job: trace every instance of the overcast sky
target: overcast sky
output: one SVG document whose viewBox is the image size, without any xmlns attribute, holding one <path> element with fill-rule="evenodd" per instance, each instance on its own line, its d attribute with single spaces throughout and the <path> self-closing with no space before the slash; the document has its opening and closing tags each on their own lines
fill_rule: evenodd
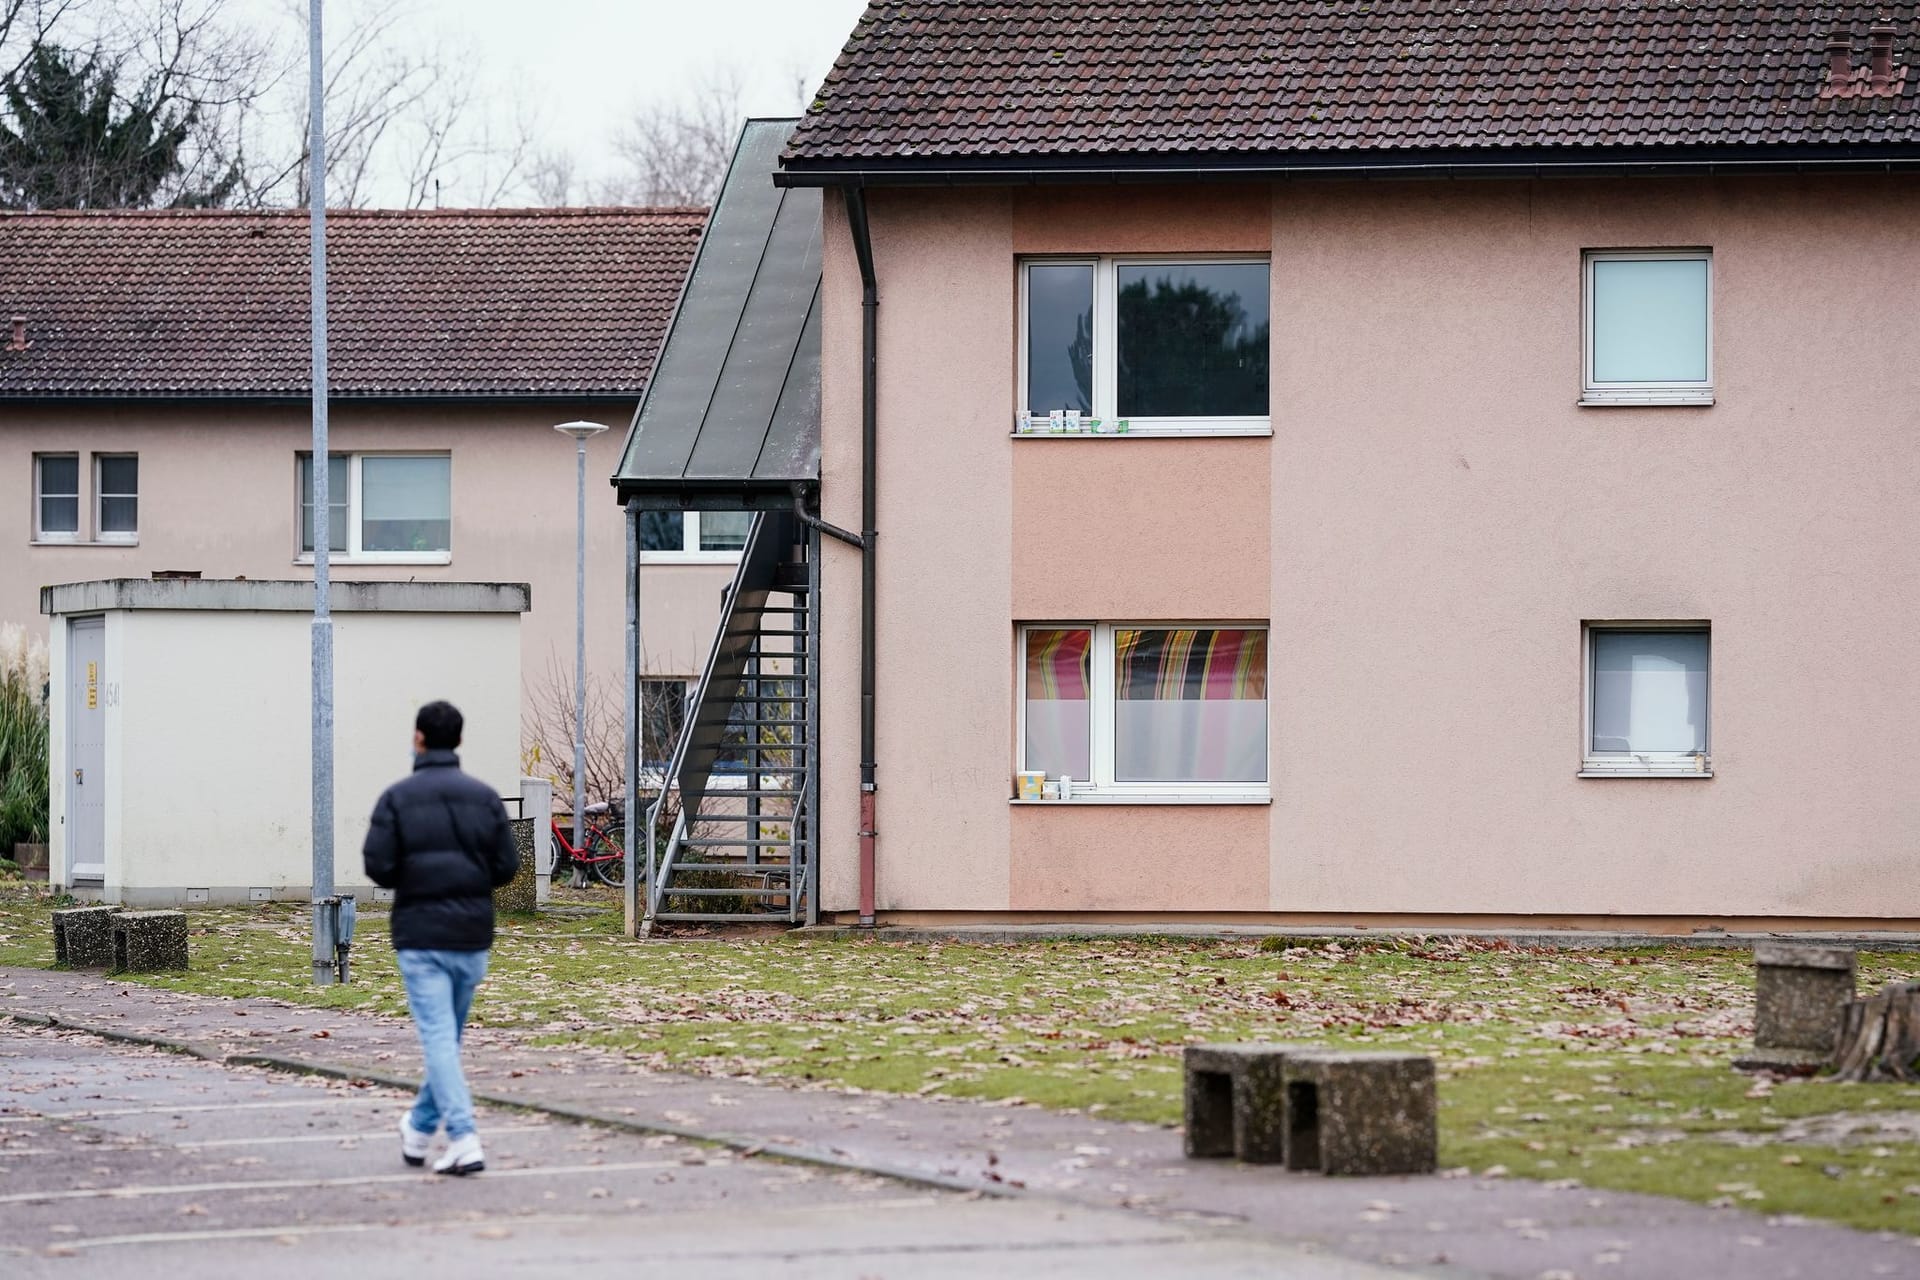
<svg viewBox="0 0 1920 1280">
<path fill-rule="evenodd" d="M 755 115 L 792 114 L 803 104 L 796 91 L 801 83 L 810 94 L 826 73 L 865 6 L 864 0 L 531 0 L 409 0 L 422 34 L 469 48 L 476 80 L 535 106 L 543 137 L 571 149 L 586 174 L 601 172 L 610 165 L 609 146 L 622 121 L 642 102 L 686 94 L 717 67 L 737 68 L 746 90 L 744 108 Z"/>
</svg>

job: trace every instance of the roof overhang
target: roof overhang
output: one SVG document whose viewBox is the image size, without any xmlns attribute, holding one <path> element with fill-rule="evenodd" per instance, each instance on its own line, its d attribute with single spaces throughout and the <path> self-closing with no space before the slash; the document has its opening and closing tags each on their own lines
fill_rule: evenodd
<svg viewBox="0 0 1920 1280">
<path fill-rule="evenodd" d="M 822 200 L 818 191 L 781 189 L 773 180 L 779 156 L 799 122 L 783 119 L 746 122 L 611 480 L 620 501 L 657 509 L 762 510 L 792 506 L 796 491 L 818 485 L 820 462 Z"/>
<path fill-rule="evenodd" d="M 910 157 L 788 162 L 773 175 L 775 183 L 788 187 L 1021 185 L 1320 180 L 1438 180 L 1647 176 L 1731 176 L 1808 173 L 1887 173 L 1920 171 L 1919 142 L 1891 147 L 1799 147 L 1535 148 L 1267 154 L 1085 154 L 997 157 Z"/>
</svg>

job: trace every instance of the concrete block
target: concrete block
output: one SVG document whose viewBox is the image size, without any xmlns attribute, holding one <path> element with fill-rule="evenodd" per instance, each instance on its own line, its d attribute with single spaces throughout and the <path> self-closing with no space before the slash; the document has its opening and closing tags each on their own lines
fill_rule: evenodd
<svg viewBox="0 0 1920 1280">
<path fill-rule="evenodd" d="M 1287 1043 L 1187 1045 L 1184 1053 L 1185 1153 L 1189 1158 L 1234 1157 L 1250 1163 L 1282 1163 L 1286 1131 L 1284 1064 L 1289 1054 L 1306 1050 L 1310 1046 Z"/>
<path fill-rule="evenodd" d="M 1760 943 L 1755 945 L 1755 1028 L 1753 1053 L 1735 1061 L 1743 1069 L 1801 1070 L 1826 1064 L 1833 1054 L 1844 1010 L 1855 999 L 1857 962 L 1854 949 L 1848 947 L 1786 943 Z"/>
<path fill-rule="evenodd" d="M 1286 1165 L 1289 1170 L 1318 1170 L 1330 1175 L 1372 1176 L 1432 1173 L 1437 1163 L 1437 1107 L 1434 1063 L 1429 1056 L 1394 1052 L 1340 1052 L 1317 1050 L 1287 1055 L 1284 1069 L 1287 1119 Z"/>
<path fill-rule="evenodd" d="M 116 972 L 146 972 L 188 969 L 189 965 L 187 919 L 184 912 L 159 910 L 121 913 L 113 922 L 113 967 Z"/>
<path fill-rule="evenodd" d="M 122 909 L 113 905 L 93 905 L 53 911 L 52 916 L 56 963 L 73 968 L 106 968 L 112 964 L 114 956 L 114 919 Z"/>
</svg>

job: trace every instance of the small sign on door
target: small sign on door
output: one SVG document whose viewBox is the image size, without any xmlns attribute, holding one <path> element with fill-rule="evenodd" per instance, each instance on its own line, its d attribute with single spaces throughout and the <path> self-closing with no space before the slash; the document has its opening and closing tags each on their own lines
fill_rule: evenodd
<svg viewBox="0 0 1920 1280">
<path fill-rule="evenodd" d="M 98 693 L 97 684 L 97 663 L 89 661 L 87 665 L 87 706 L 88 710 L 97 709 L 98 704 L 97 697 Z"/>
</svg>

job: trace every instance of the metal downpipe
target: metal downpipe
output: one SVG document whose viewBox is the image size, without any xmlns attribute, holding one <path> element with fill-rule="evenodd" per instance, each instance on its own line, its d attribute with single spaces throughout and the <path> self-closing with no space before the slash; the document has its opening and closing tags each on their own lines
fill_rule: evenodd
<svg viewBox="0 0 1920 1280">
<path fill-rule="evenodd" d="M 876 679 L 877 435 L 877 288 L 864 190 L 855 186 L 846 192 L 849 222 L 862 281 L 862 517 L 861 730 L 859 860 L 859 924 L 867 928 L 876 922 Z"/>
</svg>

